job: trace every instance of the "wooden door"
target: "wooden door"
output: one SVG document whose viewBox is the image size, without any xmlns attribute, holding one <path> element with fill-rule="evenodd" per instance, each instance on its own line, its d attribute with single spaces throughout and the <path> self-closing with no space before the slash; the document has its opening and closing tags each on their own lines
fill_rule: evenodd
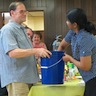
<svg viewBox="0 0 96 96">
<path fill-rule="evenodd" d="M 0 15 L 0 30 L 4 24 L 3 16 L 1 12 Z"/>
</svg>

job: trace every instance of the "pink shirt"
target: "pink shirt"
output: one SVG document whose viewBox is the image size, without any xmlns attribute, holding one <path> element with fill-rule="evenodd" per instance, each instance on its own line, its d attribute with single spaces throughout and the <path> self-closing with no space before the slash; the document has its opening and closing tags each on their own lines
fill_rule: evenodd
<svg viewBox="0 0 96 96">
<path fill-rule="evenodd" d="M 33 48 L 43 48 L 47 49 L 46 45 L 42 42 L 41 42 L 38 44 L 36 44 L 32 42 Z"/>
</svg>

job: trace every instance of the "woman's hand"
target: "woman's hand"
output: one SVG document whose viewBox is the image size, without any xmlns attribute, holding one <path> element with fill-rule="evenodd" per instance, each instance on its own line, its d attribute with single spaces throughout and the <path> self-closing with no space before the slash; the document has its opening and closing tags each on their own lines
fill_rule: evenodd
<svg viewBox="0 0 96 96">
<path fill-rule="evenodd" d="M 63 60 L 66 62 L 71 61 L 71 58 L 73 58 L 69 55 L 65 53 L 64 55 L 66 56 L 63 56 Z"/>
</svg>

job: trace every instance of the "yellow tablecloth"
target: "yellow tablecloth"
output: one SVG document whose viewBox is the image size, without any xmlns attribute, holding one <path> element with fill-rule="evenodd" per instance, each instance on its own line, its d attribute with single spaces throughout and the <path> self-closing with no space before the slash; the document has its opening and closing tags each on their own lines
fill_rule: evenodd
<svg viewBox="0 0 96 96">
<path fill-rule="evenodd" d="M 83 96 L 84 90 L 84 83 L 83 85 L 79 83 L 81 81 L 79 80 L 73 80 L 71 81 L 65 81 L 64 84 L 52 85 L 43 85 L 40 83 L 37 84 L 32 87 L 30 91 L 28 96 Z"/>
</svg>

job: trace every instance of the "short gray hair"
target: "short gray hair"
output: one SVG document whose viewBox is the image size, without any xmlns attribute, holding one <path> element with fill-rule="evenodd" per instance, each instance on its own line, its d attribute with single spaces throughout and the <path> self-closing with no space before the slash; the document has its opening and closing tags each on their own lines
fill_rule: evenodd
<svg viewBox="0 0 96 96">
<path fill-rule="evenodd" d="M 11 10 L 15 11 L 18 5 L 24 4 L 21 2 L 12 2 L 9 6 L 9 13 Z"/>
</svg>

